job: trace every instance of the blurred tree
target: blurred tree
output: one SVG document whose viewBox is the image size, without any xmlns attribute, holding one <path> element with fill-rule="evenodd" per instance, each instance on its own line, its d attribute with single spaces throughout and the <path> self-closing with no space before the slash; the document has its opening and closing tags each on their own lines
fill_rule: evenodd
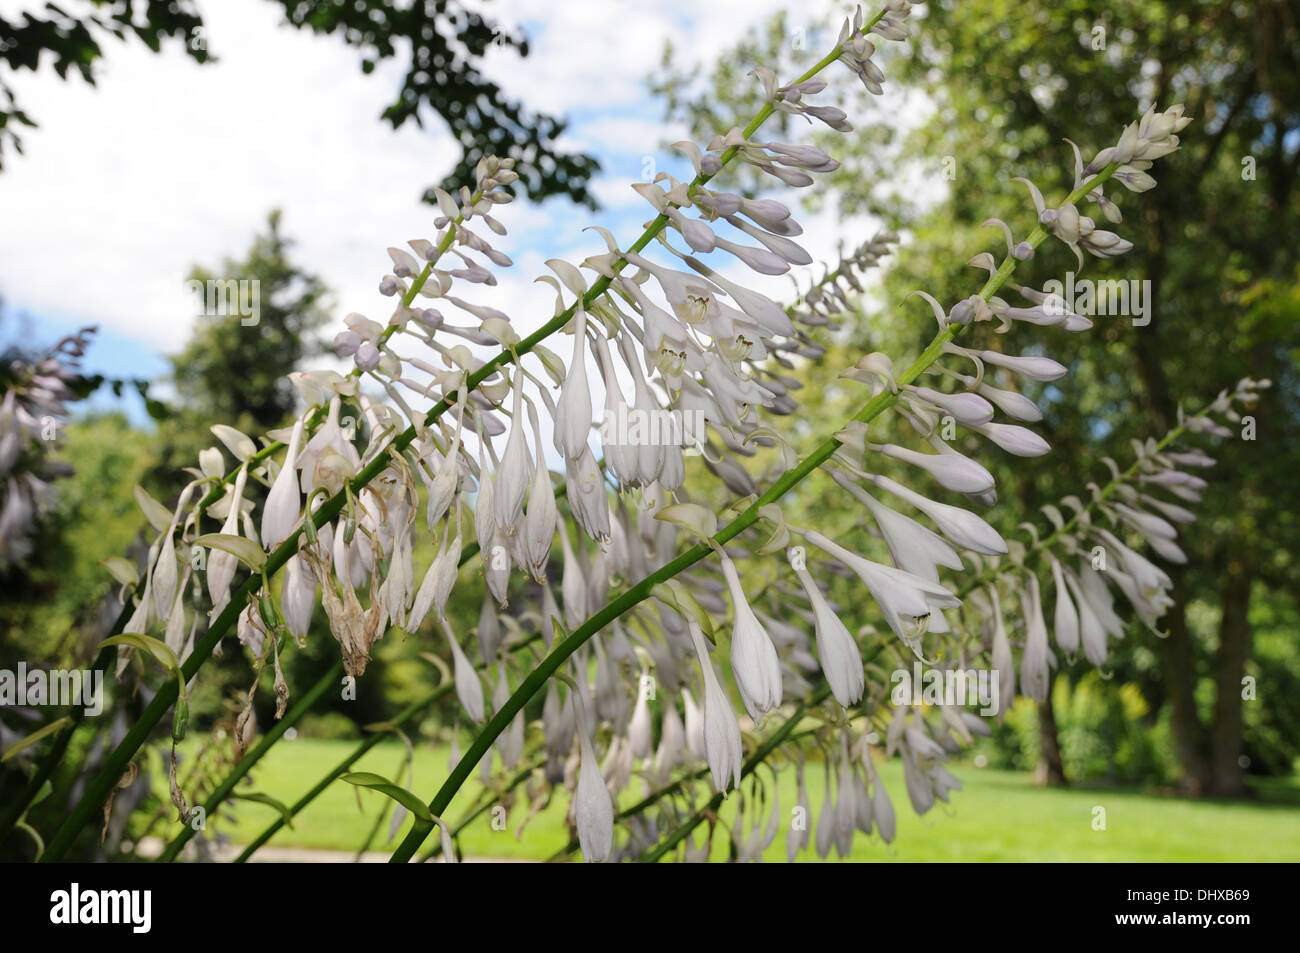
<svg viewBox="0 0 1300 953">
<path fill-rule="evenodd" d="M 600 164 L 590 155 L 562 151 L 557 144 L 567 125 L 562 119 L 528 110 L 480 72 L 480 63 L 489 46 L 512 49 L 525 57 L 529 51 L 526 36 L 493 23 L 459 0 L 315 0 L 267 0 L 283 8 L 287 24 L 338 37 L 361 52 L 363 73 L 371 73 L 379 61 L 401 56 L 407 67 L 402 87 L 382 117 L 396 128 L 411 120 L 421 127 L 430 112 L 442 118 L 462 149 L 460 161 L 443 184 L 449 191 L 473 180 L 472 169 L 485 154 L 514 158 L 522 187 L 534 201 L 558 194 L 595 208 L 587 186 Z M 210 60 L 201 14 L 195 0 L 77 0 L 74 14 L 69 3 L 46 3 L 39 12 L 25 11 L 8 19 L 0 15 L 0 63 L 13 72 L 38 69 L 47 58 L 62 79 L 74 70 L 93 86 L 95 65 L 104 55 L 100 40 L 111 36 L 123 41 L 133 34 L 156 53 L 167 39 L 181 44 L 188 55 L 201 64 Z M 15 127 L 37 125 L 19 105 L 9 79 L 0 70 L 0 159 L 6 140 L 21 153 L 21 141 Z M 430 188 L 424 200 L 435 201 Z"/>
<path fill-rule="evenodd" d="M 181 467 L 196 465 L 198 451 L 214 443 L 209 425 L 217 421 L 255 435 L 283 425 L 292 414 L 298 396 L 286 375 L 299 367 L 304 359 L 321 353 L 322 343 L 316 332 L 329 320 L 328 293 L 322 281 L 289 259 L 293 243 L 281 231 L 281 213 L 277 210 L 268 215 L 265 232 L 257 236 L 242 259 L 226 259 L 217 270 L 194 267 L 190 279 L 198 283 L 201 310 L 211 302 L 205 292 L 217 283 L 256 282 L 258 312 L 255 323 L 247 323 L 229 294 L 219 312 L 200 315 L 186 347 L 170 358 L 175 399 L 155 414 L 160 417 L 154 476 L 163 495 L 176 493 L 175 478 Z"/>
</svg>

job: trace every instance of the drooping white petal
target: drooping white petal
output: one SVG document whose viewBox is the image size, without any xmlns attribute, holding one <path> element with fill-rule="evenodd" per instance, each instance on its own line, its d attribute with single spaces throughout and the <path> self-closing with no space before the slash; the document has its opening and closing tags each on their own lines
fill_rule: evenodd
<svg viewBox="0 0 1300 953">
<path fill-rule="evenodd" d="M 731 649 L 732 670 L 744 704 L 751 717 L 757 721 L 762 714 L 778 706 L 782 697 L 782 678 L 779 658 L 770 637 L 749 606 L 733 562 L 724 555 L 721 560 L 723 574 L 732 598 L 734 619 Z"/>
<path fill-rule="evenodd" d="M 264 507 L 260 530 L 263 545 L 269 550 L 278 546 L 289 537 L 301 514 L 301 497 L 296 466 L 306 418 L 299 418 L 295 424 L 284 462 L 268 494 Z"/>
<path fill-rule="evenodd" d="M 806 569 L 797 569 L 796 573 L 813 607 L 817 648 L 822 668 L 836 700 L 847 709 L 862 698 L 865 686 L 865 675 L 860 651 L 850 632 L 833 610 Z"/>
</svg>

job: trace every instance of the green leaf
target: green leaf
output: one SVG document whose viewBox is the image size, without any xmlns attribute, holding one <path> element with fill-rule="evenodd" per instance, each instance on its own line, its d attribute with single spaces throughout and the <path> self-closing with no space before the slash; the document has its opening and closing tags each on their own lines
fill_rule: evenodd
<svg viewBox="0 0 1300 953">
<path fill-rule="evenodd" d="M 269 795 L 258 792 L 249 792 L 247 793 L 232 793 L 232 798 L 260 803 L 271 807 L 279 813 L 289 828 L 293 830 L 293 815 L 289 808 L 281 801 Z"/>
<path fill-rule="evenodd" d="M 126 646 L 145 651 L 151 655 L 170 673 L 183 680 L 179 661 L 173 652 L 163 641 L 149 636 L 137 634 L 122 634 L 106 639 L 100 643 L 100 649 L 115 646 Z"/>
<path fill-rule="evenodd" d="M 702 505 L 690 503 L 678 503 L 663 508 L 655 513 L 655 519 L 679 525 L 691 531 L 701 538 L 708 538 L 714 536 L 718 529 L 717 517 L 712 511 Z"/>
<path fill-rule="evenodd" d="M 790 541 L 790 533 L 785 523 L 783 512 L 777 504 L 769 504 L 760 508 L 760 515 L 772 522 L 776 526 L 770 538 L 756 551 L 762 556 L 783 550 Z"/>
<path fill-rule="evenodd" d="M 342 780 L 354 785 L 379 791 L 406 808 L 419 820 L 429 824 L 436 823 L 426 804 L 411 792 L 397 785 L 380 775 L 368 772 L 353 772 L 341 776 Z"/>
<path fill-rule="evenodd" d="M 255 572 L 261 572 L 267 560 L 267 556 L 258 543 L 244 537 L 231 534 L 213 533 L 199 536 L 192 541 L 194 545 L 218 549 L 233 555 Z"/>
<path fill-rule="evenodd" d="M 711 643 L 716 644 L 716 640 L 712 620 L 708 613 L 683 584 L 678 579 L 670 579 L 663 583 L 656 585 L 652 591 L 653 595 L 677 609 L 679 613 L 688 616 L 698 624 L 706 637 Z"/>
<path fill-rule="evenodd" d="M 170 528 L 172 520 L 172 513 L 138 484 L 134 488 L 135 497 L 145 516 L 154 529 L 159 532 L 165 532 Z"/>
<path fill-rule="evenodd" d="M 133 561 L 121 556 L 113 556 L 102 560 L 100 564 L 120 583 L 127 586 L 134 586 L 138 584 L 139 578 L 137 566 Z"/>
<path fill-rule="evenodd" d="M 521 340 L 509 323 L 499 318 L 485 318 L 481 322 L 482 329 L 495 338 L 503 348 L 510 348 L 518 344 Z"/>
<path fill-rule="evenodd" d="M 21 752 L 62 728 L 71 721 L 70 716 L 64 716 L 48 724 L 8 747 L 0 757 L 0 763 L 7 761 Z"/>
<path fill-rule="evenodd" d="M 566 367 L 562 359 L 553 351 L 539 344 L 534 346 L 532 352 L 535 357 L 539 358 L 546 372 L 557 386 L 562 385 L 566 375 Z"/>
</svg>

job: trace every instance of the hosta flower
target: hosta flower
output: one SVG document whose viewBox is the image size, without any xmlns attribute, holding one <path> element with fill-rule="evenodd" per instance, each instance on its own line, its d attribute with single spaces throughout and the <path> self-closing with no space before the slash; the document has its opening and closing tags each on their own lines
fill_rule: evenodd
<svg viewBox="0 0 1300 953">
<path fill-rule="evenodd" d="M 872 814 L 876 828 L 886 844 L 892 843 L 895 837 L 896 825 L 895 814 L 892 803 L 878 773 L 872 769 Z M 871 765 L 868 757 L 867 764 Z"/>
<path fill-rule="evenodd" d="M 962 493 L 979 493 L 994 487 L 994 480 L 991 474 L 980 464 L 954 451 L 931 454 L 918 453 L 902 447 L 887 444 L 878 448 L 881 453 L 925 469 L 945 488 Z"/>
<path fill-rule="evenodd" d="M 731 665 L 742 700 L 751 717 L 756 720 L 764 713 L 779 705 L 782 697 L 782 679 L 780 663 L 770 637 L 749 606 L 734 565 L 724 554 L 721 558 L 722 571 L 732 598 L 734 619 L 731 648 Z"/>
<path fill-rule="evenodd" d="M 581 852 L 588 862 L 603 862 L 609 858 L 613 845 L 613 804 L 598 763 L 583 709 L 582 695 L 575 693 L 573 697 L 578 709 L 579 735 L 581 759 L 577 786 L 574 797 L 574 812 Z"/>
<path fill-rule="evenodd" d="M 237 566 L 237 558 L 232 553 L 213 548 L 207 559 L 206 581 L 208 592 L 213 604 L 212 616 L 216 616 L 229 601 L 230 589 Z M 242 465 L 238 471 L 232 493 L 226 500 L 228 510 L 221 532 L 226 535 L 239 535 L 239 524 L 242 512 L 242 503 L 248 468 Z"/>
<path fill-rule="evenodd" d="M 1029 573 L 1026 588 L 1021 591 L 1021 599 L 1026 625 L 1025 648 L 1020 671 L 1022 690 L 1026 696 L 1040 702 L 1046 699 L 1050 686 L 1050 653 L 1045 622 L 1043 616 L 1039 588 L 1036 575 Z"/>
<path fill-rule="evenodd" d="M 605 483 L 603 475 L 590 448 L 585 446 L 577 458 L 568 460 L 566 493 L 576 522 L 593 541 L 602 542 L 608 539 L 611 531 L 608 501 L 605 492 Z"/>
<path fill-rule="evenodd" d="M 688 621 L 688 630 L 700 664 L 704 684 L 703 713 L 699 712 L 689 692 L 685 692 L 687 741 L 693 753 L 707 760 L 716 790 L 725 791 L 731 784 L 739 788 L 743 755 L 740 730 L 735 714 L 714 670 L 702 632 L 694 621 Z"/>
<path fill-rule="evenodd" d="M 993 616 L 993 630 L 991 655 L 995 676 L 998 680 L 999 698 L 1012 699 L 1015 694 L 1016 676 L 1010 644 L 1002 612 L 997 586 L 989 588 L 989 594 Z M 1006 706 L 1000 706 L 997 715 L 1000 722 L 1005 718 Z"/>
<path fill-rule="evenodd" d="M 317 580 L 302 556 L 293 556 L 286 562 L 285 575 L 281 595 L 281 608 L 286 626 L 291 634 L 301 642 L 307 636 L 316 602 Z"/>
<path fill-rule="evenodd" d="M 1056 596 L 1054 616 L 1054 633 L 1058 646 L 1071 657 L 1078 648 L 1080 635 L 1079 616 L 1072 602 L 1064 580 L 1062 567 L 1055 558 L 1049 556 Z"/>
<path fill-rule="evenodd" d="M 551 478 L 544 459 L 539 441 L 535 470 L 524 519 L 524 536 L 523 543 L 528 567 L 535 581 L 544 582 L 546 578 L 546 568 L 552 543 L 556 530 L 558 515 Z"/>
<path fill-rule="evenodd" d="M 472 663 L 461 647 L 449 625 L 444 621 L 441 626 L 450 645 L 453 657 L 456 692 L 462 706 L 473 721 L 478 722 L 483 720 L 485 713 L 485 706 L 482 685 Z"/>
<path fill-rule="evenodd" d="M 876 486 L 909 503 L 927 515 L 953 543 L 976 552 L 991 555 L 1005 554 L 1007 550 L 1005 541 L 986 521 L 971 512 L 957 507 L 931 500 L 886 477 L 874 475 L 870 480 Z"/>
<path fill-rule="evenodd" d="M 305 424 L 305 418 L 299 418 L 295 423 L 283 464 L 268 494 L 261 521 L 261 537 L 263 546 L 269 550 L 279 546 L 292 532 L 301 515 L 302 505 L 296 466 Z"/>
<path fill-rule="evenodd" d="M 941 586 L 899 569 L 874 563 L 846 550 L 820 533 L 811 530 L 804 533 L 806 540 L 834 557 L 856 573 L 867 586 L 891 628 L 918 657 L 923 659 L 922 637 L 929 629 L 932 609 L 960 606 L 962 602 Z"/>
<path fill-rule="evenodd" d="M 976 351 L 978 357 L 986 363 L 1006 368 L 1031 380 L 1042 382 L 1054 382 L 1067 374 L 1068 369 L 1056 361 L 1049 358 L 1027 355 L 1011 355 L 989 350 Z"/>
<path fill-rule="evenodd" d="M 787 862 L 793 863 L 798 853 L 807 849 L 811 835 L 812 816 L 805 778 L 803 760 L 801 756 L 796 767 L 797 787 L 796 814 L 801 820 L 800 824 L 791 823 L 786 840 Z"/>
<path fill-rule="evenodd" d="M 518 531 L 525 498 L 531 476 L 532 468 L 524 435 L 526 426 L 523 409 L 523 375 L 517 371 L 515 378 L 511 428 L 500 466 L 494 476 L 492 503 L 496 527 L 507 535 L 512 535 Z"/>
<path fill-rule="evenodd" d="M 654 764 L 654 773 L 662 782 L 668 778 L 672 770 L 681 759 L 686 745 L 685 729 L 681 717 L 678 713 L 675 703 L 669 702 L 664 705 L 661 720 L 660 744 L 655 753 Z"/>
<path fill-rule="evenodd" d="M 866 684 L 861 654 L 855 641 L 845 625 L 835 613 L 808 572 L 800 569 L 796 573 L 813 607 L 818 655 L 835 699 L 846 708 L 856 704 L 861 698 Z"/>
<path fill-rule="evenodd" d="M 1091 664 L 1099 667 L 1105 663 L 1107 656 L 1107 633 L 1096 611 L 1085 595 L 1080 585 L 1069 570 L 1062 568 L 1062 574 L 1067 586 L 1074 597 L 1078 620 L 1079 636 L 1086 657 Z"/>
<path fill-rule="evenodd" d="M 324 487 L 333 493 L 341 489 L 343 481 L 352 477 L 360 467 L 360 456 L 340 425 L 341 398 L 335 395 L 330 401 L 326 420 L 306 444 L 296 462 L 301 469 L 300 485 L 303 493 L 308 495 L 315 487 Z"/>
<path fill-rule="evenodd" d="M 701 760 L 707 760 L 707 753 L 705 741 L 704 718 L 689 689 L 684 688 L 682 692 L 684 711 L 685 734 L 688 750 L 697 758 Z M 731 709 L 724 692 L 722 697 L 728 709 Z M 718 780 L 715 776 L 715 788 Z"/>
<path fill-rule="evenodd" d="M 579 305 L 574 318 L 574 345 L 568 372 L 555 412 L 554 442 L 556 449 L 567 459 L 576 459 L 587 449 L 592 420 L 592 402 L 586 373 L 587 317 L 585 310 Z"/>
</svg>

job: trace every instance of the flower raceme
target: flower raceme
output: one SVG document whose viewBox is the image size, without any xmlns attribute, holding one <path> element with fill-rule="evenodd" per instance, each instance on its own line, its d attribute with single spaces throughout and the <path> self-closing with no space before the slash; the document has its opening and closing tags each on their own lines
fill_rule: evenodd
<svg viewBox="0 0 1300 953">
<path fill-rule="evenodd" d="M 581 262 L 547 261 L 556 310 L 540 331 L 522 337 L 507 313 L 474 300 L 511 261 L 495 244 L 507 229 L 498 217 L 516 177 L 509 159 L 484 158 L 459 194 L 438 191 L 434 235 L 391 248 L 379 291 L 394 302 L 385 322 L 352 313 L 333 343 L 353 369 L 293 376 L 307 408 L 291 426 L 279 467 L 248 438 L 225 427 L 215 433 L 238 463 L 233 489 L 210 511 L 184 497 L 160 530 L 128 631 L 144 633 L 160 622 L 184 650 L 201 615 L 230 599 L 238 560 L 263 571 L 237 540 L 270 550 L 294 540 L 277 600 L 264 588 L 240 614 L 243 632 L 307 635 L 318 600 L 350 674 L 363 674 L 375 642 L 394 626 L 415 633 L 432 615 L 448 640 L 459 703 L 471 722 L 509 733 L 484 738 L 517 765 L 525 738 L 515 698 L 540 687 L 507 675 L 520 663 L 499 650 L 501 627 L 537 626 L 551 648 L 564 627 L 578 630 L 622 593 L 640 596 L 567 662 L 576 692 L 546 687 L 542 719 L 548 779 L 571 786 L 578 842 L 589 861 L 643 853 L 678 815 L 667 806 L 625 846 L 616 845 L 613 799 L 637 776 L 664 783 L 702 761 L 717 791 L 740 788 L 745 777 L 743 732 L 707 645 L 729 614 L 730 671 L 752 727 L 789 702 L 835 699 L 818 732 L 836 788 L 815 835 L 787 841 L 788 848 L 849 851 L 855 831 L 893 839 L 894 810 L 873 766 L 869 725 L 888 730 L 887 750 L 902 757 L 910 802 L 921 812 L 959 787 L 942 762 L 985 727 L 980 718 L 947 705 L 936 722 L 908 704 L 888 719 L 888 693 L 865 668 L 861 630 L 851 629 L 825 581 L 858 577 L 893 636 L 870 644 L 896 658 L 951 659 L 966 632 L 986 640 L 1001 686 L 1041 696 L 1053 662 L 1038 579 L 961 587 L 961 576 L 1018 553 L 976 510 L 997 500 L 993 476 L 968 448 L 983 439 L 1005 453 L 1034 458 L 1050 449 L 1028 426 L 1042 417 L 1024 390 L 1065 377 L 1068 369 L 1046 355 L 957 346 L 956 335 L 995 319 L 997 332 L 1035 333 L 1031 349 L 1091 325 L 1047 293 L 1010 282 L 1015 267 L 1051 236 L 1080 256 L 1118 257 L 1132 246 L 1079 211 L 1090 201 L 1112 225 L 1122 218 L 1103 186 L 1113 181 L 1136 193 L 1151 187 L 1151 162 L 1173 151 L 1186 120 L 1179 108 L 1149 112 L 1085 166 L 1075 148 L 1075 190 L 1054 207 L 1028 182 L 1036 228 L 1021 240 L 1002 222 L 1008 252 L 1001 265 L 986 252 L 971 261 L 990 276 L 982 289 L 947 308 L 927 294 L 939 328 L 924 361 L 900 371 L 886 354 L 865 355 L 841 376 L 869 390 L 867 409 L 802 461 L 775 428 L 800 409 L 796 368 L 825 354 L 817 339 L 854 315 L 862 274 L 887 253 L 895 237 L 883 233 L 854 250 L 786 307 L 748 286 L 738 274 L 779 275 L 812 263 L 791 208 L 712 187 L 711 180 L 727 163 L 745 162 L 781 187 L 806 188 L 837 167 L 833 156 L 810 146 L 755 138 L 764 117 L 779 111 L 847 130 L 849 118 L 835 105 L 818 102 L 823 68 L 842 62 L 872 94 L 882 91 L 876 45 L 907 37 L 910 3 L 893 0 L 871 21 L 860 10 L 845 23 L 833 52 L 807 76 L 784 85 L 767 69 L 755 70 L 766 104 L 756 121 L 701 145 L 677 143 L 696 175 L 685 183 L 665 173 L 635 187 L 656 216 L 641 239 L 626 247 L 602 229 L 604 248 Z M 1168 576 L 1118 535 L 1140 534 L 1162 558 L 1182 555 L 1173 538 L 1182 510 L 1152 495 L 1197 496 L 1196 459 L 1148 452 L 1137 481 L 1096 505 L 1111 529 L 1078 520 L 1070 546 L 1097 538 L 1114 556 L 1105 573 L 1052 560 L 1051 614 L 1058 647 L 1101 665 L 1116 628 L 1112 583 L 1151 625 L 1168 604 Z M 856 502 L 886 551 L 871 559 L 844 533 L 786 526 L 778 495 L 820 468 Z M 477 545 L 488 592 L 477 631 L 481 662 L 498 667 L 490 715 L 474 665 L 447 617 L 463 553 Z M 655 442 L 593 435 L 595 377 L 603 387 L 606 414 L 675 412 L 704 422 L 703 431 Z M 703 504 L 710 478 L 739 498 L 760 497 L 767 543 L 723 548 L 729 532 Z M 207 606 L 181 578 L 174 536 L 192 540 L 209 517 L 223 518 L 207 578 Z M 732 836 L 748 859 L 773 841 L 775 812 L 742 809 Z M 817 553 L 758 588 L 747 581 L 798 535 Z M 914 438 L 869 439 L 874 420 L 891 405 Z M 256 484 L 269 485 L 256 533 L 251 524 Z M 650 665 L 657 693 L 625 688 Z M 961 448 L 941 435 L 949 419 L 967 433 Z M 566 331 L 573 343 L 553 351 L 543 341 Z M 700 537 L 718 553 L 713 561 L 689 546 Z M 1005 287 L 1025 300 L 1014 306 L 997 295 Z M 433 559 L 417 578 L 416 552 Z"/>
</svg>

